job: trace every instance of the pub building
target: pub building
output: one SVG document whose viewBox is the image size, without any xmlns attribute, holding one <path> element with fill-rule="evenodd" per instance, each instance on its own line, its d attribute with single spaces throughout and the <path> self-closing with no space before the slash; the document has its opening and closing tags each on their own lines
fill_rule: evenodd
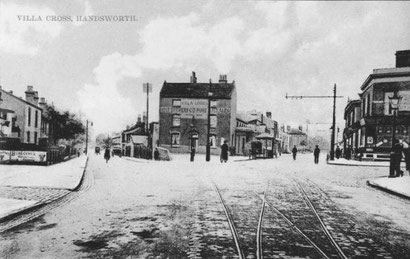
<svg viewBox="0 0 410 259">
<path fill-rule="evenodd" d="M 410 124 L 410 50 L 396 51 L 396 67 L 392 68 L 374 69 L 372 74 L 369 75 L 361 86 L 360 101 L 360 119 L 358 124 L 354 125 L 358 129 L 354 138 L 359 148 L 355 151 L 361 153 L 363 160 L 388 160 L 390 151 L 392 146 L 393 130 L 395 124 L 395 138 L 399 140 L 406 149 L 410 142 L 409 136 Z M 396 117 L 395 117 L 390 103 L 390 99 L 396 92 L 401 98 Z M 345 130 L 347 140 L 350 136 L 348 131 Z"/>
<path fill-rule="evenodd" d="M 229 141 L 228 145 L 232 145 L 236 123 L 236 112 L 237 98 L 235 82 L 228 83 L 226 75 L 220 75 L 219 82 L 214 82 L 198 83 L 195 72 L 193 72 L 189 83 L 178 83 L 164 82 L 160 92 L 159 123 L 159 146 L 169 149 L 172 153 L 188 153 L 193 146 L 197 153 L 206 153 L 208 129 L 208 115 L 210 120 L 210 145 L 212 154 L 219 154 L 221 146 L 225 140 Z M 208 113 L 208 106 L 210 106 L 210 110 Z"/>
</svg>

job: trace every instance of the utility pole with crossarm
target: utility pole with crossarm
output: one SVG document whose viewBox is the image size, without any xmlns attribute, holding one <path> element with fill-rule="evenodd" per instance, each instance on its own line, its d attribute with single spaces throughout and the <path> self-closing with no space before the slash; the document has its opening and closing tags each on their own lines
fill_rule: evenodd
<svg viewBox="0 0 410 259">
<path fill-rule="evenodd" d="M 343 98 L 343 96 L 336 96 L 336 84 L 334 84 L 333 96 L 320 96 L 322 95 L 316 96 L 302 96 L 304 95 L 296 96 L 288 96 L 287 92 L 286 95 L 286 99 L 294 99 L 313 98 L 333 98 L 333 112 L 332 131 L 331 141 L 330 150 L 330 160 L 334 160 L 334 155 L 335 135 L 335 131 L 336 117 L 335 113 L 336 109 L 336 98 Z"/>
</svg>

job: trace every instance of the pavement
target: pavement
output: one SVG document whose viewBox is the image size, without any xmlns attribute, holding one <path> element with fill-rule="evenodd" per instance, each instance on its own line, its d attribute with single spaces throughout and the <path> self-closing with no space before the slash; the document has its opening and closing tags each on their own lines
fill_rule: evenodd
<svg viewBox="0 0 410 259">
<path fill-rule="evenodd" d="M 74 190 L 79 184 L 86 166 L 87 160 L 87 156 L 83 156 L 61 163 L 49 166 L 19 165 L 0 165 L 0 220 L 15 213 L 19 213 L 25 210 L 57 198 Z M 393 178 L 383 177 L 367 180 L 368 185 L 404 198 L 410 199 L 410 175 L 404 170 L 406 172 L 404 177 Z M 363 162 L 352 160 L 339 159 L 334 161 L 328 161 L 329 165 L 361 166 L 372 167 L 389 167 L 388 162 L 377 162 L 367 161 Z M 49 199 L 42 197 L 42 193 L 32 196 L 7 197 L 10 195 L 1 195 L 10 192 L 10 188 L 14 190 L 16 189 L 25 191 L 35 189 L 38 194 L 38 190 L 55 190 L 49 194 Z M 245 157 L 235 156 L 229 158 L 228 163 L 246 161 L 253 161 Z M 156 161 L 123 157 L 125 159 L 145 163 L 159 162 L 166 163 L 172 163 L 172 161 Z M 185 160 L 189 164 L 189 155 L 184 156 L 171 154 L 174 160 Z M 196 162 L 210 163 L 205 161 L 205 156 L 198 154 L 195 158 Z M 217 156 L 212 156 L 211 163 L 220 163 Z"/>
<path fill-rule="evenodd" d="M 88 157 L 84 155 L 65 162 L 47 166 L 27 165 L 10 165 L 4 164 L 0 165 L 0 220 L 13 214 L 24 212 L 23 211 L 61 197 L 74 190 L 79 185 L 85 169 Z"/>
<path fill-rule="evenodd" d="M 389 161 L 364 161 L 352 160 L 340 159 L 336 159 L 333 161 L 328 161 L 328 165 L 351 166 L 355 166 L 378 167 L 386 167 L 386 175 L 387 176 L 368 180 L 367 183 L 370 186 L 389 193 L 399 196 L 403 198 L 410 199 L 410 175 L 405 169 L 405 163 L 401 163 L 401 168 L 404 172 L 404 176 L 402 177 L 388 178 L 389 170 L 387 169 L 389 166 Z"/>
</svg>

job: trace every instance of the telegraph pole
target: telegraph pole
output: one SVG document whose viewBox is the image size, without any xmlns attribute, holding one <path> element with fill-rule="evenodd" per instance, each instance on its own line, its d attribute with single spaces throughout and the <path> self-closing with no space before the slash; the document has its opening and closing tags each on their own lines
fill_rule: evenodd
<svg viewBox="0 0 410 259">
<path fill-rule="evenodd" d="M 286 92 L 286 99 L 290 98 L 291 99 L 296 99 L 311 98 L 315 99 L 316 98 L 333 98 L 333 113 L 331 141 L 330 148 L 330 160 L 334 160 L 334 154 L 335 138 L 335 134 L 336 114 L 336 98 L 343 98 L 343 96 L 336 96 L 336 84 L 334 84 L 333 95 L 334 96 L 320 96 L 322 95 L 314 96 L 288 96 Z"/>
</svg>

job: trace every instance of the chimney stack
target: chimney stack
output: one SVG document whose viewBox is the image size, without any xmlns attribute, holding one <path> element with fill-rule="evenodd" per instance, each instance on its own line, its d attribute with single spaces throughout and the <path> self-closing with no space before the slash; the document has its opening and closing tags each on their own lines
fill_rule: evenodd
<svg viewBox="0 0 410 259">
<path fill-rule="evenodd" d="M 39 103 L 40 108 L 42 108 L 43 112 L 44 112 L 47 107 L 47 105 L 46 101 L 44 97 L 41 97 Z"/>
<path fill-rule="evenodd" d="M 197 80 L 196 75 L 194 71 L 192 71 L 192 75 L 190 81 L 190 83 L 197 83 Z"/>
<path fill-rule="evenodd" d="M 38 105 L 39 100 L 38 91 L 35 91 L 34 94 L 34 103 L 37 107 Z"/>
<path fill-rule="evenodd" d="M 272 113 L 270 112 L 266 112 L 266 117 L 270 119 L 272 119 Z"/>
<path fill-rule="evenodd" d="M 9 93 L 13 95 L 13 91 L 11 90 L 9 90 Z"/>
<path fill-rule="evenodd" d="M 34 104 L 34 100 L 35 92 L 33 90 L 33 86 L 29 86 L 31 85 L 27 86 L 27 91 L 25 91 L 26 97 L 26 101 L 31 103 Z"/>
<path fill-rule="evenodd" d="M 227 83 L 227 75 L 220 75 L 219 79 L 219 83 Z"/>
<path fill-rule="evenodd" d="M 403 50 L 401 51 L 396 51 L 396 66 L 397 68 L 402 67 L 410 67 L 410 50 Z"/>
</svg>

